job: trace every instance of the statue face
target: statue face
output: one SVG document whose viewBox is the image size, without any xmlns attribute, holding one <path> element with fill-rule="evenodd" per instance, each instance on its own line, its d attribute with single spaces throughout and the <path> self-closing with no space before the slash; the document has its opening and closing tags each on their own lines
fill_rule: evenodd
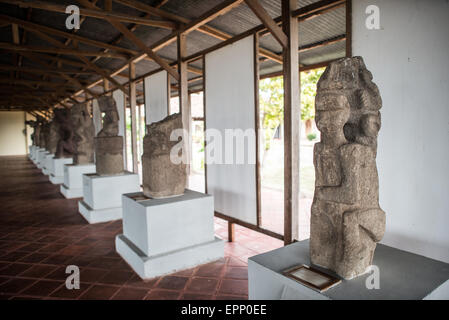
<svg viewBox="0 0 449 320">
<path fill-rule="evenodd" d="M 361 127 L 365 135 L 371 137 L 377 137 L 377 135 L 380 129 L 380 120 L 378 116 L 372 115 L 365 115 L 361 120 Z"/>
<path fill-rule="evenodd" d="M 350 112 L 349 105 L 347 100 L 345 96 L 327 96 L 324 100 L 319 103 L 324 103 L 324 106 L 317 110 L 315 119 L 317 127 L 323 134 L 331 134 L 341 132 L 343 132 L 343 128 L 349 118 Z"/>
</svg>

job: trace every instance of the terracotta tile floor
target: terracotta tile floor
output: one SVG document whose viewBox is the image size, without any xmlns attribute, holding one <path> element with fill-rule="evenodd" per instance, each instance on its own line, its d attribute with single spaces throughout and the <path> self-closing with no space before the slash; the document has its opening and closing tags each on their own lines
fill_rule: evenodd
<svg viewBox="0 0 449 320">
<path fill-rule="evenodd" d="M 242 227 L 236 226 L 236 243 L 225 242 L 225 259 L 173 274 L 143 282 L 115 252 L 114 237 L 122 231 L 121 221 L 92 225 L 87 224 L 78 212 L 77 200 L 67 200 L 59 192 L 59 186 L 52 185 L 47 178 L 25 157 L 0 157 L 0 299 L 247 299 L 247 258 L 282 246 L 282 242 Z M 65 268 L 69 265 L 76 265 L 80 267 L 81 288 L 77 290 L 68 290 L 65 286 L 66 277 Z M 227 222 L 216 218 L 215 229 L 217 235 L 227 241 Z"/>
</svg>

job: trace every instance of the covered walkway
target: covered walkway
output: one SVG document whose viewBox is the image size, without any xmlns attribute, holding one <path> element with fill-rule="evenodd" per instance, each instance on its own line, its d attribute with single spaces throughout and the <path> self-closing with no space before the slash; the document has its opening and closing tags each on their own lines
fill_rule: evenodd
<svg viewBox="0 0 449 320">
<path fill-rule="evenodd" d="M 236 239 L 234 243 L 225 243 L 225 258 L 220 261 L 145 282 L 141 280 L 117 254 L 114 247 L 114 237 L 122 231 L 122 220 L 89 226 L 78 212 L 77 200 L 67 200 L 59 192 L 59 185 L 54 185 L 24 156 L 18 157 L 0 157 L 0 299 L 34 298 L 39 299 L 233 299 L 247 299 L 247 257 L 279 247 L 283 245 L 281 241 L 236 225 Z M 77 265 L 80 269 L 80 290 L 68 290 L 65 285 L 65 281 L 68 276 L 65 272 L 67 265 Z M 217 236 L 227 239 L 227 223 L 216 218 L 215 228 Z"/>
</svg>

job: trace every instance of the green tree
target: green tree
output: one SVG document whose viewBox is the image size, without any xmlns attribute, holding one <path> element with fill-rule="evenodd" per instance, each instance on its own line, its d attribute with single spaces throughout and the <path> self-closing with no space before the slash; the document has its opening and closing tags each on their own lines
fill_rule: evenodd
<svg viewBox="0 0 449 320">
<path fill-rule="evenodd" d="M 275 77 L 261 80 L 259 86 L 260 99 L 261 121 L 264 132 L 265 150 L 270 149 L 270 142 L 275 130 L 283 121 L 283 77 Z M 316 93 L 316 86 L 319 79 L 324 71 L 324 68 L 301 72 L 301 120 L 306 122 L 306 127 L 311 126 L 311 122 L 315 116 L 314 102 Z"/>
</svg>

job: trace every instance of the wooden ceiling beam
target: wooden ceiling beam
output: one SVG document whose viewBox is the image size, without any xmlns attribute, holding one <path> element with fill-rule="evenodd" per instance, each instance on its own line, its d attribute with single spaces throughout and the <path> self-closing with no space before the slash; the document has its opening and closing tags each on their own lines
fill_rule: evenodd
<svg viewBox="0 0 449 320">
<path fill-rule="evenodd" d="M 90 75 L 95 75 L 98 73 L 90 71 L 72 70 L 62 69 L 46 68 L 22 67 L 24 66 L 18 67 L 7 65 L 0 65 L 0 70 L 9 71 L 15 71 L 28 73 L 43 74 L 47 74 L 60 73 L 69 74 Z"/>
<path fill-rule="evenodd" d="M 109 58 L 117 58 L 127 60 L 129 58 L 125 55 L 110 52 L 106 53 L 102 52 L 86 51 L 71 49 L 63 48 L 65 49 L 59 48 L 52 48 L 40 46 L 23 45 L 19 45 L 2 42 L 0 42 L 0 49 L 5 49 L 15 51 L 40 52 L 44 53 L 57 54 L 69 55 L 82 56 L 99 56 Z"/>
<path fill-rule="evenodd" d="M 283 48 L 287 48 L 288 44 L 288 39 L 286 35 L 283 31 L 277 24 L 274 19 L 270 16 L 264 8 L 259 2 L 258 0 L 245 0 L 245 2 L 248 6 L 253 12 L 261 21 L 265 26 L 271 33 L 276 40 L 280 43 Z"/>
<path fill-rule="evenodd" d="M 95 9 L 84 8 L 80 8 L 80 15 L 99 19 L 104 20 L 113 19 L 116 21 L 127 23 L 133 23 L 153 27 L 168 29 L 172 30 L 177 28 L 177 24 L 171 21 L 161 20 L 155 20 L 137 17 L 115 12 L 99 10 Z M 29 2 L 25 1 L 13 0 L 0 0 L 0 3 L 6 3 L 18 6 L 24 8 L 30 8 L 39 9 L 66 14 L 66 6 L 50 3 L 38 1 Z"/>
<path fill-rule="evenodd" d="M 69 33 L 45 26 L 27 21 L 16 18 L 2 14 L 0 14 L 0 21 L 3 21 L 20 25 L 21 27 L 30 31 L 35 31 L 35 30 L 54 35 L 77 41 L 93 46 L 104 49 L 107 48 L 114 51 L 132 55 L 137 53 L 133 50 L 132 50 L 116 46 L 103 42 L 91 39 L 77 35 L 73 33 Z"/>
<path fill-rule="evenodd" d="M 152 59 L 168 72 L 177 80 L 179 80 L 179 73 L 169 66 L 167 62 L 161 58 L 150 48 L 132 32 L 126 28 L 123 24 L 117 21 L 110 18 L 105 19 L 115 28 L 119 31 L 135 45 L 141 50 L 149 57 Z M 91 8 L 98 8 L 90 2 L 86 0 L 76 0 L 81 4 L 86 7 Z"/>
</svg>

